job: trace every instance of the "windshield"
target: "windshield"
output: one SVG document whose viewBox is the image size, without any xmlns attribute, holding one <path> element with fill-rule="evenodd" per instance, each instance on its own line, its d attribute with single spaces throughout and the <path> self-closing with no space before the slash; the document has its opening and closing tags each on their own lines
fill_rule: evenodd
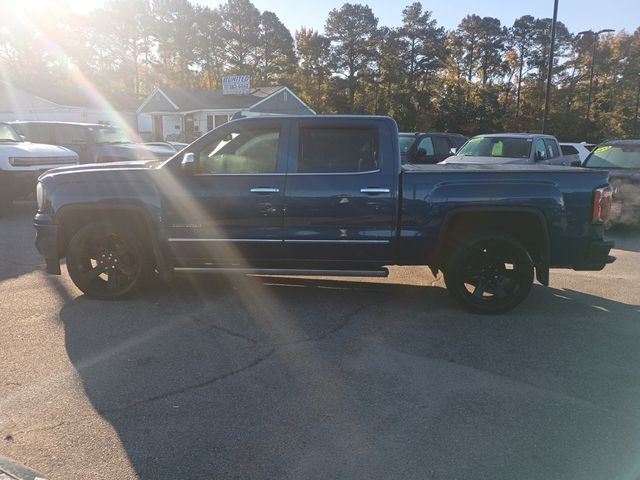
<svg viewBox="0 0 640 480">
<path fill-rule="evenodd" d="M 531 139 L 527 138 L 499 137 L 490 137 L 478 136 L 469 140 L 459 151 L 457 155 L 461 156 L 482 157 L 517 158 L 529 158 L 532 143 Z"/>
<path fill-rule="evenodd" d="M 640 169 L 640 143 L 635 144 L 617 146 L 609 145 L 601 146 L 595 149 L 585 161 L 584 165 L 593 168 L 609 168 L 636 169 Z"/>
<path fill-rule="evenodd" d="M 407 154 L 414 143 L 416 139 L 416 137 L 412 135 L 413 136 L 399 136 L 399 138 L 400 150 L 401 154 Z"/>
<path fill-rule="evenodd" d="M 135 143 L 124 129 L 115 127 L 94 127 L 92 130 L 94 135 L 95 143 L 106 143 L 110 144 L 117 143 Z"/>
<path fill-rule="evenodd" d="M 6 124 L 0 124 L 0 142 L 21 142 L 22 140 L 16 132 L 10 125 Z"/>
</svg>

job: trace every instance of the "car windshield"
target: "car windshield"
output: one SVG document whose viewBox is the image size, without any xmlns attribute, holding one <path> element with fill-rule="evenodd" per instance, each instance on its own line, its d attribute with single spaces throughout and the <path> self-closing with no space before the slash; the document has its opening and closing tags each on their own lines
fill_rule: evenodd
<svg viewBox="0 0 640 480">
<path fill-rule="evenodd" d="M 414 143 L 416 139 L 416 137 L 412 135 L 411 136 L 407 135 L 400 135 L 399 138 L 400 150 L 401 154 L 407 154 Z"/>
<path fill-rule="evenodd" d="M 636 144 L 616 146 L 612 145 L 604 145 L 595 149 L 585 161 L 585 166 L 596 168 L 609 168 L 632 169 L 640 169 L 640 142 Z"/>
<path fill-rule="evenodd" d="M 10 125 L 4 124 L 0 124 L 0 142 L 21 142 L 22 140 L 16 132 Z"/>
<path fill-rule="evenodd" d="M 459 151 L 456 155 L 463 156 L 479 157 L 522 158 L 529 158 L 532 142 L 530 138 L 498 137 L 478 136 L 469 140 Z"/>
<path fill-rule="evenodd" d="M 101 144 L 130 143 L 135 143 L 124 129 L 115 127 L 95 127 L 91 130 L 93 130 L 95 142 Z"/>
</svg>

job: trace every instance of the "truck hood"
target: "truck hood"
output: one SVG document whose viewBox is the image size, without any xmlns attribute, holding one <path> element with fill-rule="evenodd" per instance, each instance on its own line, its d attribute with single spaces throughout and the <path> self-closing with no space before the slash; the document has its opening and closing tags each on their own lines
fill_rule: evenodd
<svg viewBox="0 0 640 480">
<path fill-rule="evenodd" d="M 527 164 L 529 159 L 523 158 L 507 158 L 491 157 L 479 156 L 475 157 L 454 155 L 444 160 L 441 164 L 450 164 L 454 163 L 461 164 L 490 164 L 494 165 L 513 164 Z"/>
<path fill-rule="evenodd" d="M 137 161 L 127 161 L 119 162 L 99 163 L 85 164 L 66 166 L 51 169 L 47 171 L 40 176 L 39 180 L 46 176 L 71 173 L 98 171 L 127 170 L 142 170 L 151 169 L 158 166 L 163 162 L 160 160 L 139 160 Z"/>
<path fill-rule="evenodd" d="M 77 154 L 71 150 L 63 147 L 53 145 L 25 142 L 17 142 L 13 143 L 0 143 L 0 153 L 4 156 L 37 158 L 44 157 L 77 157 Z"/>
<path fill-rule="evenodd" d="M 101 155 L 119 158 L 124 158 L 132 160 L 157 160 L 155 159 L 165 160 L 176 154 L 176 151 L 168 146 L 166 147 L 161 146 L 131 143 L 127 143 L 125 144 L 100 144 Z"/>
</svg>

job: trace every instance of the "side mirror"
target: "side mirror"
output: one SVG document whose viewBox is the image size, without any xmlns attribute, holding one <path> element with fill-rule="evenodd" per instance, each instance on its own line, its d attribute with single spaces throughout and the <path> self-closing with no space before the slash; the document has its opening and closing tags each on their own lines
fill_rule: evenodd
<svg viewBox="0 0 640 480">
<path fill-rule="evenodd" d="M 535 152 L 534 157 L 534 161 L 536 161 L 536 162 L 544 160 L 544 155 L 538 152 Z"/>
<path fill-rule="evenodd" d="M 418 148 L 417 152 L 417 156 L 420 157 L 426 157 L 427 155 L 426 149 L 422 148 Z"/>
<path fill-rule="evenodd" d="M 25 136 L 21 134 L 18 136 L 21 138 L 22 142 L 26 142 L 27 140 Z"/>
<path fill-rule="evenodd" d="M 450 153 L 454 155 L 457 153 L 458 149 L 456 147 L 452 147 L 451 149 L 450 147 Z"/>
<path fill-rule="evenodd" d="M 577 160 L 573 160 L 575 161 L 571 161 L 570 166 L 575 167 L 581 167 L 582 165 L 581 161 Z"/>
<path fill-rule="evenodd" d="M 196 162 L 195 157 L 195 153 L 189 152 L 184 154 L 180 165 L 183 172 L 188 173 L 193 173 L 195 170 Z"/>
</svg>

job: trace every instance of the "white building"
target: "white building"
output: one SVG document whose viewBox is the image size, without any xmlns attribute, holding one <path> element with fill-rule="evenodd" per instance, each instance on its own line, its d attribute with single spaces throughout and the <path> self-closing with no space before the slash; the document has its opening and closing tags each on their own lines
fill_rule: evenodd
<svg viewBox="0 0 640 480">
<path fill-rule="evenodd" d="M 36 88 L 27 88 L 14 81 L 11 83 L 0 79 L 0 121 L 29 120 L 98 123 L 136 127 L 136 108 L 140 101 L 140 97 L 133 95 L 125 95 L 107 98 L 92 89 L 83 90 L 77 87 L 70 87 L 62 89 L 43 85 Z"/>
</svg>

